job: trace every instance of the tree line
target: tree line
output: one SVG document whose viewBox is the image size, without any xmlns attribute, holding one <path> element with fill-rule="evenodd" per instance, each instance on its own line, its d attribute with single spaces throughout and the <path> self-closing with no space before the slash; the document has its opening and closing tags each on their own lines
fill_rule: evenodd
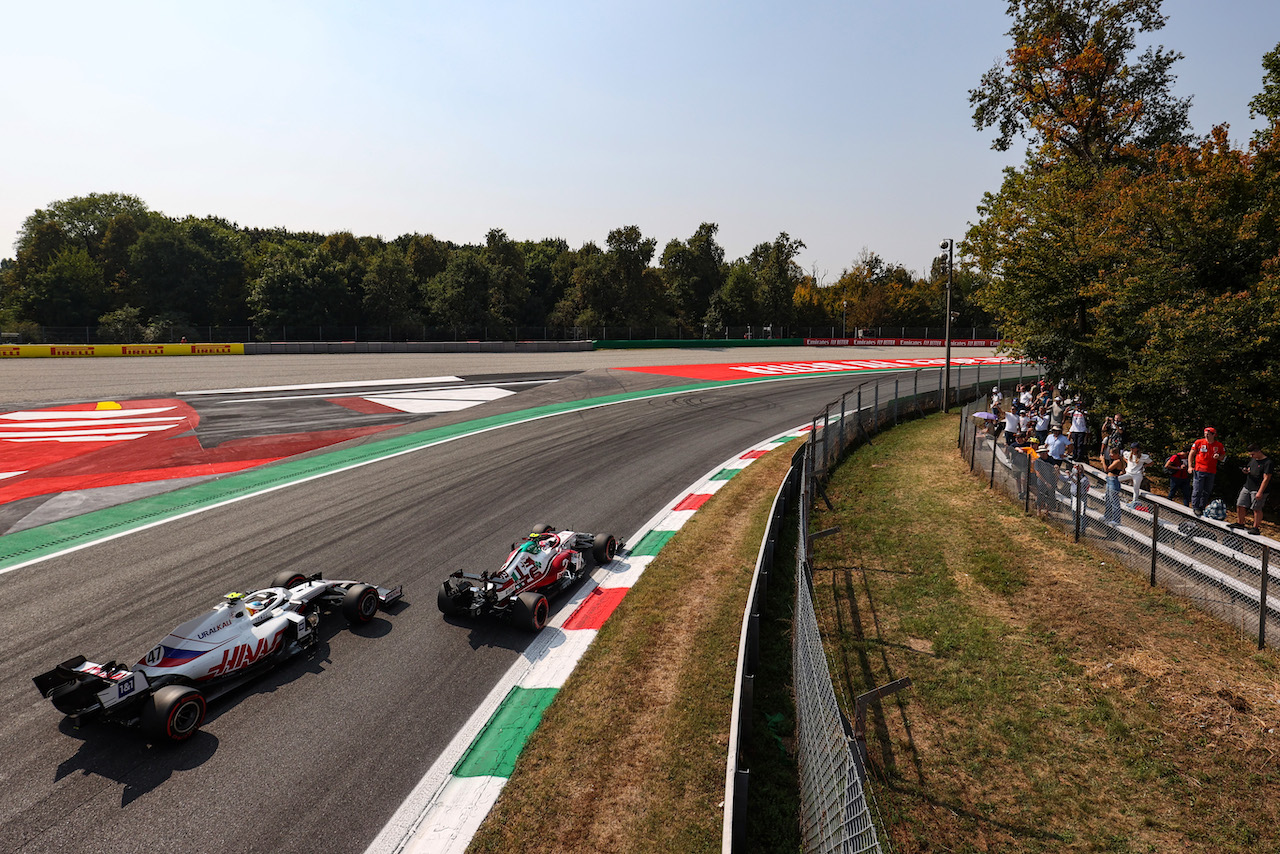
<svg viewBox="0 0 1280 854">
<path fill-rule="evenodd" d="M 946 270 L 935 269 L 924 279 L 865 250 L 834 284 L 824 285 L 797 262 L 804 243 L 784 232 L 737 260 L 726 260 L 715 223 L 703 223 L 688 239 L 669 239 L 659 255 L 657 241 L 632 224 L 609 231 L 602 247 L 590 241 L 575 249 L 559 238 L 516 242 L 500 229 L 489 230 L 482 244 L 461 244 L 414 232 L 389 240 L 343 232 L 327 234 L 239 226 L 217 216 L 175 218 L 152 210 L 136 195 L 93 193 L 54 202 L 27 217 L 17 237 L 15 257 L 0 262 L 0 324 L 63 327 L 102 325 L 122 330 L 190 326 L 321 327 L 375 325 L 397 338 L 425 326 L 463 331 L 484 328 L 512 333 L 519 327 L 681 326 L 693 335 L 730 326 L 941 326 Z M 962 298 L 955 303 L 969 324 L 986 323 L 986 312 Z"/>
<path fill-rule="evenodd" d="M 1186 444 L 1210 424 L 1231 439 L 1233 450 L 1280 435 L 1280 397 L 1274 393 L 1280 378 L 1280 45 L 1262 58 L 1262 91 L 1249 102 L 1252 117 L 1266 120 L 1245 147 L 1232 144 L 1224 124 L 1199 137 L 1191 133 L 1188 99 L 1172 95 L 1173 67 L 1181 55 L 1161 47 L 1139 50 L 1138 39 L 1165 26 L 1160 0 L 1013 0 L 1007 8 L 1013 22 L 1007 54 L 969 94 L 976 128 L 997 130 L 993 147 L 1005 151 L 1020 137 L 1028 141 L 1024 164 L 1006 171 L 1000 189 L 985 194 L 962 248 L 969 267 L 980 274 L 975 298 L 991 312 L 1020 355 L 1045 364 L 1052 375 L 1065 377 L 1093 403 L 1094 413 L 1123 409 L 1155 448 Z"/>
</svg>

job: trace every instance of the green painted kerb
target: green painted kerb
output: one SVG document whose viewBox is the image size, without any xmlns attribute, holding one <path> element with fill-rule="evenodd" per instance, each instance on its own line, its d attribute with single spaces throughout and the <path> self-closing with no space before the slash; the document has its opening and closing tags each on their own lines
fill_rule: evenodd
<svg viewBox="0 0 1280 854">
<path fill-rule="evenodd" d="M 720 470 L 709 478 L 710 481 L 727 481 L 733 477 L 743 469 L 736 468 L 726 468 Z"/>
<path fill-rule="evenodd" d="M 493 776 L 507 778 L 512 774 L 518 756 L 559 690 L 552 688 L 529 689 L 516 686 L 512 689 L 452 771 L 454 777 Z"/>
<path fill-rule="evenodd" d="M 676 531 L 672 530 L 650 530 L 640 538 L 638 542 L 632 546 L 628 547 L 628 555 L 633 556 L 656 556 L 662 547 L 675 535 Z"/>
</svg>

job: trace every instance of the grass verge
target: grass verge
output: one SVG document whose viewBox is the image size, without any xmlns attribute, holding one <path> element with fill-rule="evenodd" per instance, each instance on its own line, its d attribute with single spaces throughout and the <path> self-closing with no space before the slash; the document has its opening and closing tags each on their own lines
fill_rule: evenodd
<svg viewBox="0 0 1280 854">
<path fill-rule="evenodd" d="M 1257 652 L 1252 642 L 1174 597 L 1147 587 L 1141 577 L 1040 522 L 972 478 L 955 450 L 956 416 L 936 416 L 891 430 L 853 453 L 826 488 L 835 510 L 816 513 L 814 528 L 841 526 L 843 532 L 815 544 L 815 591 L 837 688 L 848 713 L 858 692 L 909 675 L 915 686 L 873 707 L 867 734 L 876 794 L 895 852 L 1280 852 L 1280 802 L 1276 799 L 1280 690 L 1275 652 Z"/>
<path fill-rule="evenodd" d="M 728 735 L 738 644 L 747 592 L 774 494 L 785 475 L 794 447 L 790 444 L 761 458 L 725 484 L 660 552 L 596 638 L 530 738 L 503 793 L 467 850 L 477 852 L 542 851 L 571 852 L 707 852 L 720 850 Z M 768 850 L 797 850 L 794 767 L 787 778 L 788 742 L 782 742 L 782 771 L 774 755 L 763 758 L 770 771 L 758 786 L 754 760 L 751 795 L 766 798 L 775 821 L 789 820 L 791 840 L 773 833 Z M 757 700 L 757 710 L 785 734 L 789 732 L 789 665 L 780 690 Z M 762 653 L 762 666 L 778 667 L 777 650 Z M 776 577 L 770 588 L 771 597 L 788 583 Z M 758 676 L 757 688 L 764 679 L 778 678 L 776 672 Z"/>
</svg>

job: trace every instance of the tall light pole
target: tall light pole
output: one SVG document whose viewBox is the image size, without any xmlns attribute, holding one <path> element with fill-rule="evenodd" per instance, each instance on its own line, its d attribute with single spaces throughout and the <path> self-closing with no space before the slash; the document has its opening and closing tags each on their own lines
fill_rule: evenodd
<svg viewBox="0 0 1280 854">
<path fill-rule="evenodd" d="M 847 300 L 842 300 L 842 338 L 847 338 Z"/>
<path fill-rule="evenodd" d="M 951 353 L 951 301 L 953 282 L 954 252 L 954 239 L 944 239 L 940 244 L 941 249 L 946 250 L 947 267 L 946 310 L 944 327 L 945 333 L 945 355 L 943 409 L 945 413 L 949 411 Z"/>
</svg>

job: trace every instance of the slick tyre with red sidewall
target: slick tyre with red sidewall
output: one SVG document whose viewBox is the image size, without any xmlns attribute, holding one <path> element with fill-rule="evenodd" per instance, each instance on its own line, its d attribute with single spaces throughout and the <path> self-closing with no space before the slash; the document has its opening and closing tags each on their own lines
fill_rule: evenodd
<svg viewBox="0 0 1280 854">
<path fill-rule="evenodd" d="M 286 570 L 277 574 L 273 580 L 271 586 L 288 589 L 301 584 L 307 580 L 303 574 L 294 571 Z"/>
<path fill-rule="evenodd" d="M 527 591 L 519 595 L 513 606 L 513 620 L 519 625 L 531 631 L 537 632 L 544 628 L 549 617 L 549 603 L 545 596 L 534 591 Z"/>
<path fill-rule="evenodd" d="M 373 621 L 379 606 L 379 599 L 377 590 L 369 585 L 357 584 L 349 588 L 344 595 L 341 607 L 342 613 L 350 623 L 363 625 Z"/>
<path fill-rule="evenodd" d="M 617 541 L 614 536 L 606 534 L 596 534 L 593 541 L 592 554 L 598 566 L 602 566 L 610 562 L 615 557 L 617 550 Z"/>
<path fill-rule="evenodd" d="M 184 741 L 194 735 L 204 720 L 207 708 L 204 696 L 195 688 L 179 685 L 169 685 L 156 690 L 143 707 L 141 724 L 150 737 L 176 742 Z"/>
</svg>

